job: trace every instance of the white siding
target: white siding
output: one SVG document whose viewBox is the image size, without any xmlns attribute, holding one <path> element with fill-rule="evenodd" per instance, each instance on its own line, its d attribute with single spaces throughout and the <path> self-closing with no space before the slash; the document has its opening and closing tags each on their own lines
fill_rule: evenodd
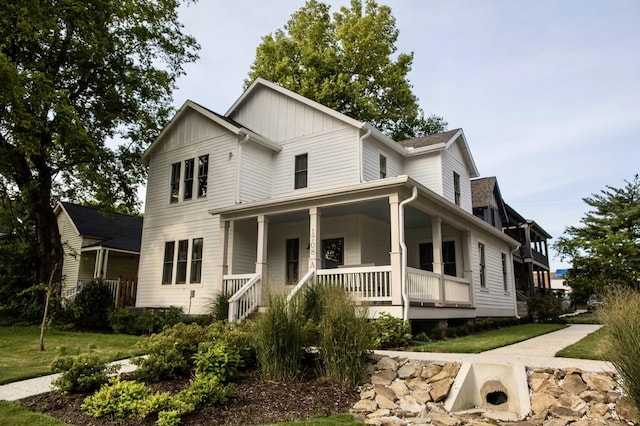
<svg viewBox="0 0 640 426">
<path fill-rule="evenodd" d="M 78 273 L 80 262 L 80 253 L 82 245 L 82 238 L 77 232 L 68 215 L 62 210 L 57 217 L 57 221 L 63 247 L 64 253 L 63 267 L 62 272 L 64 281 L 63 286 L 64 289 L 75 288 L 78 278 Z"/>
<path fill-rule="evenodd" d="M 380 155 L 384 155 L 387 159 L 387 177 L 395 177 L 403 174 L 403 159 L 401 155 L 380 143 L 370 138 L 364 141 L 363 146 L 363 177 L 364 181 L 370 181 L 380 179 L 380 172 L 379 161 Z"/>
<path fill-rule="evenodd" d="M 303 221 L 301 222 L 295 222 L 270 225 L 269 230 L 268 256 L 269 272 L 269 284 L 274 285 L 282 285 L 286 280 L 286 239 L 299 238 L 299 277 L 301 277 L 308 271 L 309 245 L 309 221 Z"/>
<path fill-rule="evenodd" d="M 344 128 L 337 131 L 316 135 L 303 139 L 292 141 L 283 146 L 283 150 L 274 156 L 272 197 L 278 197 L 293 193 L 302 193 L 359 183 L 359 171 L 357 166 L 359 133 L 356 128 Z M 294 190 L 294 164 L 295 156 L 308 153 L 308 187 Z"/>
<path fill-rule="evenodd" d="M 442 175 L 443 189 L 442 196 L 452 202 L 454 202 L 454 187 L 453 172 L 460 174 L 460 207 L 471 214 L 472 210 L 470 178 L 470 173 L 463 160 L 462 154 L 459 149 L 458 144 L 454 142 L 451 146 L 442 152 Z"/>
<path fill-rule="evenodd" d="M 252 130 L 272 140 L 280 142 L 296 139 L 314 134 L 333 130 L 345 127 L 345 123 L 287 96 L 263 87 L 258 87 L 230 117 Z"/>
<path fill-rule="evenodd" d="M 499 316 L 514 316 L 514 309 L 513 279 L 512 262 L 508 244 L 501 241 L 487 234 L 476 232 L 472 232 L 473 268 L 477 314 L 478 317 Z M 479 265 L 480 261 L 478 244 L 482 242 L 485 246 L 486 288 L 480 288 L 480 274 Z M 504 288 L 502 268 L 502 253 L 507 253 L 507 257 L 508 291 L 505 292 Z"/>
<path fill-rule="evenodd" d="M 240 194 L 239 202 L 247 202 L 268 199 L 271 195 L 271 181 L 273 173 L 272 160 L 272 151 L 251 143 L 242 143 L 240 151 L 240 186 L 239 190 Z"/>
<path fill-rule="evenodd" d="M 406 158 L 404 165 L 404 173 L 431 190 L 440 195 L 443 195 L 443 186 L 441 157 L 439 153 L 434 153 L 432 154 L 428 154 Z"/>
</svg>

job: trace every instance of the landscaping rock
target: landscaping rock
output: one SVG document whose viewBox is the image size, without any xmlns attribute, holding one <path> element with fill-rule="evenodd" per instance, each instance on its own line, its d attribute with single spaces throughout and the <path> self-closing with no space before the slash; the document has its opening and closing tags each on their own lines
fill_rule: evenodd
<svg viewBox="0 0 640 426">
<path fill-rule="evenodd" d="M 561 387 L 563 389 L 570 393 L 577 395 L 584 391 L 588 389 L 587 385 L 584 382 L 579 374 L 569 374 L 565 377 Z"/>
<path fill-rule="evenodd" d="M 614 390 L 618 385 L 616 381 L 609 376 L 604 374 L 600 374 L 584 373 L 581 378 L 586 382 L 590 389 L 600 392 L 606 392 Z"/>
<path fill-rule="evenodd" d="M 397 371 L 399 365 L 397 361 L 393 359 L 388 357 L 383 357 L 385 358 L 380 359 L 377 364 L 376 366 L 377 370 L 390 370 Z"/>
<path fill-rule="evenodd" d="M 378 394 L 375 398 L 375 402 L 376 402 L 378 407 L 384 409 L 394 410 L 395 409 L 399 407 L 394 403 L 392 399 L 386 397 L 386 396 Z"/>
<path fill-rule="evenodd" d="M 394 401 L 397 399 L 397 395 L 391 387 L 383 385 L 377 384 L 375 384 L 373 389 L 376 395 L 381 395 L 392 401 Z"/>
<path fill-rule="evenodd" d="M 397 397 L 407 396 L 410 392 L 410 390 L 403 381 L 399 380 L 396 380 L 398 381 L 394 381 L 390 386 L 390 389 L 394 392 Z"/>
<path fill-rule="evenodd" d="M 433 401 L 438 402 L 443 401 L 447 396 L 449 392 L 450 388 L 454 381 L 454 380 L 450 378 L 446 378 L 432 384 L 430 392 L 431 397 Z"/>
<path fill-rule="evenodd" d="M 557 403 L 557 398 L 547 393 L 543 392 L 539 392 L 533 394 L 531 398 L 531 409 L 534 414 L 542 413 L 546 413 L 549 408 L 553 405 Z"/>
</svg>

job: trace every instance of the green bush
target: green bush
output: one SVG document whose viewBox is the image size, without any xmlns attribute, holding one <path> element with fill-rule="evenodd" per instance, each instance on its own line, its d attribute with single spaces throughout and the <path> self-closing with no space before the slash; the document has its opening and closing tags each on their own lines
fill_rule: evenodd
<svg viewBox="0 0 640 426">
<path fill-rule="evenodd" d="M 174 400 L 187 407 L 204 408 L 222 404 L 228 401 L 231 395 L 231 388 L 223 383 L 220 377 L 212 374 L 196 374 L 190 381 L 188 386 L 174 397 Z"/>
<path fill-rule="evenodd" d="M 604 355 L 614 366 L 623 379 L 622 386 L 639 413 L 640 410 L 640 291 L 625 288 L 615 288 L 610 290 L 604 299 L 604 304 L 597 312 L 606 332 L 607 342 Z"/>
<path fill-rule="evenodd" d="M 237 375 L 238 369 L 242 367 L 244 363 L 242 357 L 235 350 L 230 347 L 223 341 L 216 341 L 208 345 L 200 345 L 199 352 L 194 355 L 195 372 L 196 376 L 201 375 L 215 375 L 225 382 L 232 380 Z"/>
<path fill-rule="evenodd" d="M 431 339 L 429 337 L 427 333 L 423 331 L 418 333 L 414 336 L 414 340 L 420 341 L 423 342 L 430 342 Z"/>
<path fill-rule="evenodd" d="M 211 323 L 206 317 L 203 321 L 198 318 L 185 316 L 180 307 L 171 307 L 164 309 L 150 309 L 132 308 L 128 307 L 114 310 L 109 316 L 109 324 L 114 332 L 133 335 L 140 335 L 161 332 L 165 326 L 172 326 L 180 322 L 186 323 L 199 322 Z"/>
<path fill-rule="evenodd" d="M 375 332 L 375 346 L 379 349 L 403 347 L 407 345 L 411 336 L 411 329 L 409 321 L 405 321 L 395 317 L 385 312 L 381 312 L 378 317 L 372 322 Z"/>
<path fill-rule="evenodd" d="M 325 374 L 330 380 L 344 387 L 353 387 L 361 381 L 366 370 L 369 352 L 374 348 L 374 328 L 367 318 L 366 308 L 356 306 L 347 293 L 341 289 L 328 287 L 326 292 L 322 294 L 323 311 L 319 326 L 321 331 L 320 344 L 320 352 Z"/>
<path fill-rule="evenodd" d="M 122 381 L 117 377 L 112 379 L 109 383 L 102 386 L 99 391 L 85 399 L 81 407 L 89 416 L 98 418 L 107 416 L 118 422 L 138 416 L 139 418 L 146 408 L 144 400 L 153 394 L 151 388 L 146 384 L 135 381 Z"/>
<path fill-rule="evenodd" d="M 214 297 L 210 305 L 210 313 L 212 318 L 217 321 L 224 321 L 228 320 L 229 306 L 229 300 L 232 295 L 228 293 L 222 292 L 218 292 Z"/>
<path fill-rule="evenodd" d="M 530 315 L 535 322 L 540 322 L 544 323 L 551 322 L 558 322 L 559 318 L 558 318 L 563 312 L 561 305 L 561 300 L 551 294 L 536 293 L 531 299 L 529 306 Z"/>
<path fill-rule="evenodd" d="M 303 354 L 302 347 L 306 320 L 300 311 L 299 303 L 288 305 L 284 296 L 271 294 L 269 298 L 269 309 L 258 317 L 254 329 L 254 343 L 258 365 L 263 375 L 272 380 L 286 380 L 299 377 L 301 373 Z"/>
<path fill-rule="evenodd" d="M 95 391 L 108 380 L 108 375 L 115 373 L 118 369 L 118 365 L 109 366 L 96 355 L 87 354 L 71 357 L 58 357 L 54 359 L 51 365 L 52 372 L 62 374 L 52 384 L 63 393 L 87 393 Z"/>
<path fill-rule="evenodd" d="M 109 328 L 109 315 L 114 307 L 114 300 L 111 291 L 108 286 L 98 281 L 92 281 L 84 286 L 81 291 L 77 294 L 70 307 L 74 314 L 74 326 L 84 329 L 96 329 L 101 330 Z"/>
</svg>

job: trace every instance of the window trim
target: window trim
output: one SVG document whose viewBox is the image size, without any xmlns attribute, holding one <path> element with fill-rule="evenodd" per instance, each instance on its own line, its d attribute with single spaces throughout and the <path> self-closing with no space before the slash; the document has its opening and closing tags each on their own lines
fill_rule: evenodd
<svg viewBox="0 0 640 426">
<path fill-rule="evenodd" d="M 308 187 L 308 176 L 309 162 L 308 153 L 303 153 L 294 156 L 294 189 L 302 189 Z M 298 159 L 302 160 L 304 157 L 304 168 L 299 168 Z M 304 183 L 298 181 L 298 176 L 304 176 Z"/>
</svg>

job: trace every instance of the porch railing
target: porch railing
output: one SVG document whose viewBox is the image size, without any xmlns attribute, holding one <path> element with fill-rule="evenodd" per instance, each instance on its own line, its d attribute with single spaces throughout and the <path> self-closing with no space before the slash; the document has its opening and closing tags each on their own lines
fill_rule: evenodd
<svg viewBox="0 0 640 426">
<path fill-rule="evenodd" d="M 137 280 L 124 277 L 120 277 L 117 279 L 104 279 L 100 282 L 107 287 L 111 293 L 114 300 L 115 307 L 120 308 L 130 306 L 135 306 L 137 291 Z M 82 280 L 78 280 L 75 287 L 62 289 L 62 297 L 69 300 L 73 300 L 82 290 L 86 284 Z"/>
<path fill-rule="evenodd" d="M 307 272 L 299 281 L 296 285 L 287 296 L 286 301 L 288 303 L 292 302 L 291 301 L 300 290 L 311 283 L 315 275 L 316 271 L 312 269 Z"/>
<path fill-rule="evenodd" d="M 407 267 L 407 289 L 410 302 L 429 303 L 456 304 L 471 304 L 470 284 L 467 279 L 445 275 L 443 285 L 441 285 L 441 276 L 435 273 L 414 268 Z"/>
<path fill-rule="evenodd" d="M 383 266 L 359 267 L 348 267 L 336 269 L 325 269 L 316 271 L 316 281 L 320 284 L 333 284 L 341 287 L 351 294 L 358 300 L 376 302 L 390 302 L 392 295 L 390 273 L 391 275 L 391 267 L 387 265 Z"/>
<path fill-rule="evenodd" d="M 225 288 L 232 289 L 242 281 L 245 283 L 229 298 L 229 308 L 228 319 L 230 323 L 238 322 L 244 319 L 258 308 L 260 301 L 261 293 L 260 278 L 260 274 L 248 274 L 246 277 L 238 278 L 238 275 L 228 275 L 223 277 L 225 284 L 228 282 L 229 286 Z"/>
</svg>

